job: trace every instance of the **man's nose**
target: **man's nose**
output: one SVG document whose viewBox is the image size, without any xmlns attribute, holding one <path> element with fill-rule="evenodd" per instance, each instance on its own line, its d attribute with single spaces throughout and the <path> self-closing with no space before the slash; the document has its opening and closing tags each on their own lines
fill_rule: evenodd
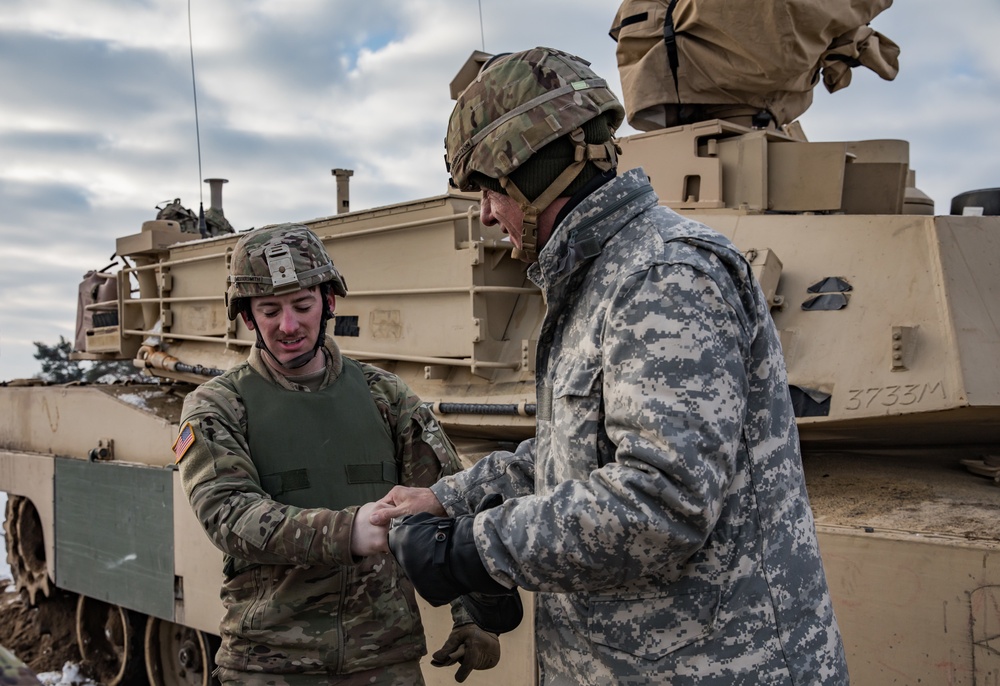
<svg viewBox="0 0 1000 686">
<path fill-rule="evenodd" d="M 297 329 L 298 324 L 293 308 L 282 308 L 280 316 L 279 325 L 280 329 L 284 332 L 292 332 Z"/>
</svg>

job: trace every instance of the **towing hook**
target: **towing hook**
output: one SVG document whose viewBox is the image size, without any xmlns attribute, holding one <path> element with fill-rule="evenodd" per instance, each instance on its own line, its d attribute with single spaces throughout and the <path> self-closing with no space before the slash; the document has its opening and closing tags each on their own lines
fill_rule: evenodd
<svg viewBox="0 0 1000 686">
<path fill-rule="evenodd" d="M 109 461 L 114 459 L 114 440 L 109 438 L 104 438 L 98 440 L 98 445 L 90 450 L 88 454 L 88 458 L 90 462 L 99 461 Z"/>
</svg>

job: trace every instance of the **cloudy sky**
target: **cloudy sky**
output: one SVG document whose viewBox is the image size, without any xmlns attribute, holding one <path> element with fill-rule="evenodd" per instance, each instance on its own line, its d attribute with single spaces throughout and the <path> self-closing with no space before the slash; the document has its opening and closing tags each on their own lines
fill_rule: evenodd
<svg viewBox="0 0 1000 686">
<path fill-rule="evenodd" d="M 228 177 L 224 193 L 226 215 L 238 230 L 270 223 L 314 218 L 335 213 L 334 167 L 352 168 L 351 205 L 360 209 L 439 194 L 446 189 L 442 141 L 450 108 L 448 84 L 473 49 L 497 52 L 547 45 L 583 55 L 619 91 L 613 43 L 606 35 L 618 3 L 595 0 L 190 0 L 203 169 L 198 170 L 187 0 L 1 0 L 0 5 L 0 381 L 38 373 L 32 341 L 53 343 L 73 336 L 77 283 L 86 270 L 108 265 L 118 236 L 134 233 L 156 213 L 156 205 L 176 197 L 193 209 L 210 198 L 201 178 Z M 952 196 L 964 190 L 1000 186 L 1000 8 L 998 0 L 962 0 L 944 5 L 930 0 L 901 0 L 873 21 L 873 27 L 902 46 L 900 76 L 891 84 L 864 70 L 856 70 L 852 86 L 833 95 L 817 90 L 815 105 L 800 119 L 810 140 L 909 139 L 919 187 L 935 199 L 938 213 L 947 213 Z"/>
</svg>

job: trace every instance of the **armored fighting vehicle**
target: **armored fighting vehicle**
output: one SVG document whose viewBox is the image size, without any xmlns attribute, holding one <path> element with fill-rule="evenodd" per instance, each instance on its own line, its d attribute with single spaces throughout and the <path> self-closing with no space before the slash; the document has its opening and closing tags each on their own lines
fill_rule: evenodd
<svg viewBox="0 0 1000 686">
<path fill-rule="evenodd" d="M 793 122 L 803 100 L 773 112 L 752 103 L 733 108 L 708 96 L 694 107 L 680 105 L 682 89 L 643 108 L 626 91 L 636 81 L 622 70 L 626 109 L 648 131 L 621 138 L 621 169 L 644 166 L 663 204 L 716 228 L 744 250 L 768 298 L 779 330 L 796 406 L 809 491 L 853 684 L 996 683 L 1000 674 L 1000 301 L 1000 188 L 955 197 L 950 214 L 934 216 L 932 202 L 917 189 L 905 140 L 809 142 Z M 221 556 L 204 535 L 183 494 L 170 450 L 183 398 L 196 384 L 242 361 L 255 338 L 241 323 L 228 321 L 223 295 L 227 263 L 238 236 L 191 233 L 178 221 L 162 217 L 116 239 L 120 268 L 90 274 L 81 289 L 77 359 L 133 361 L 151 383 L 55 386 L 23 381 L 0 386 L 0 490 L 10 493 L 4 528 L 16 586 L 35 603 L 57 588 L 78 594 L 77 635 L 82 655 L 98 663 L 106 684 L 127 683 L 144 673 L 151 684 L 209 684 L 219 619 Z M 350 285 L 329 330 L 346 354 L 400 374 L 436 413 L 468 462 L 534 434 L 534 351 L 545 305 L 499 229 L 481 225 L 477 196 L 449 190 L 438 196 L 313 219 L 296 218 L 320 235 Z M 503 677 L 508 683 L 534 683 L 529 594 L 527 620 L 504 640 Z M 440 645 L 448 628 L 447 610 L 425 607 L 430 646 Z M 455 96 L 488 56 L 476 52 L 451 84 Z M 625 11 L 616 18 L 620 48 L 643 23 Z M 347 208 L 349 170 L 338 170 L 338 210 Z M 451 672 L 427 669 L 429 683 L 451 683 Z M 469 683 L 492 683 L 496 672 L 474 673 Z M 216 182 L 212 205 L 221 212 L 221 184 Z"/>
</svg>

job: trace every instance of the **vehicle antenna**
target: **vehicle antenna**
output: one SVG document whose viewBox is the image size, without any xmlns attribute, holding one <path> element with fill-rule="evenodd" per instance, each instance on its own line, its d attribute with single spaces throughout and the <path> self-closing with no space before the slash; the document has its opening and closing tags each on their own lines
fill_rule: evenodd
<svg viewBox="0 0 1000 686">
<path fill-rule="evenodd" d="M 480 22 L 481 34 L 482 49 L 485 53 L 485 41 L 483 25 L 482 8 L 482 0 L 478 0 Z"/>
<path fill-rule="evenodd" d="M 200 142 L 200 133 L 198 111 L 193 44 L 192 24 L 191 17 L 191 0 L 188 0 L 187 6 L 188 18 L 190 58 L 191 64 L 193 97 L 196 131 L 197 154 L 198 160 L 199 216 L 199 231 L 202 237 L 206 237 L 208 235 L 203 202 L 203 190 L 201 182 L 202 176 L 202 166 Z"/>
</svg>

